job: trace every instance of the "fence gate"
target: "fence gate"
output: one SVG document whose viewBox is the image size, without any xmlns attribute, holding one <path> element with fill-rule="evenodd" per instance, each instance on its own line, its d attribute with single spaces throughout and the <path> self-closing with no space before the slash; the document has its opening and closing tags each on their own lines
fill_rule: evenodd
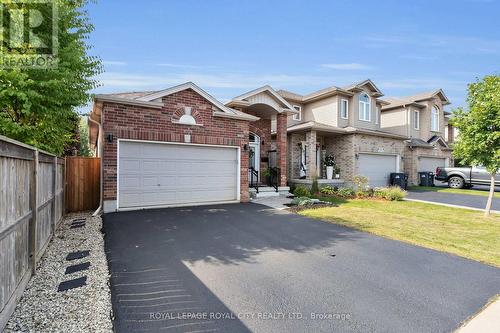
<svg viewBox="0 0 500 333">
<path fill-rule="evenodd" d="M 100 158 L 80 157 L 66 157 L 66 187 L 66 206 L 67 212 L 73 212 L 93 210 L 97 209 L 99 205 L 100 193 Z"/>
</svg>

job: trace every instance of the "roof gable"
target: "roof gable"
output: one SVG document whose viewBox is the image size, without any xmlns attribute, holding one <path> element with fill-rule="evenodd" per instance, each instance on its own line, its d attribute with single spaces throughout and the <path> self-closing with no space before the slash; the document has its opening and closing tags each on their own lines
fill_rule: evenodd
<svg viewBox="0 0 500 333">
<path fill-rule="evenodd" d="M 383 94 L 379 88 L 375 85 L 371 79 L 367 79 L 365 80 L 360 82 L 352 85 L 350 86 L 344 87 L 345 90 L 351 91 L 360 89 L 363 87 L 367 86 L 373 94 L 375 97 L 379 97 L 383 96 Z"/>
<path fill-rule="evenodd" d="M 268 95 L 274 99 L 277 102 L 285 109 L 289 111 L 296 112 L 292 105 L 287 101 L 277 92 L 270 86 L 269 85 L 265 85 L 265 86 L 255 89 L 244 94 L 238 96 L 232 99 L 232 100 L 229 104 L 232 102 L 241 101 L 245 101 L 251 97 L 260 94 L 264 93 Z"/>
</svg>

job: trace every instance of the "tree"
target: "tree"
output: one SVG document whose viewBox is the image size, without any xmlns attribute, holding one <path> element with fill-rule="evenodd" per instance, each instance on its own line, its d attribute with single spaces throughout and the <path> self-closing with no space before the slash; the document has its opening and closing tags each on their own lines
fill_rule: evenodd
<svg viewBox="0 0 500 333">
<path fill-rule="evenodd" d="M 93 30 L 93 26 L 89 20 L 87 11 L 83 8 L 87 5 L 87 0 L 53 0 L 58 10 L 57 22 L 58 26 L 58 65 L 54 68 L 39 69 L 18 67 L 11 67 L 0 70 L 0 134 L 10 137 L 56 154 L 61 154 L 76 140 L 75 135 L 78 131 L 79 116 L 75 111 L 77 107 L 85 105 L 92 99 L 89 91 L 97 87 L 96 75 L 102 72 L 101 60 L 87 54 L 90 48 L 86 41 Z M 39 35 L 53 33 L 50 31 L 40 31 Z"/>
<path fill-rule="evenodd" d="M 80 116 L 79 129 L 79 155 L 88 157 L 92 155 L 90 150 L 89 143 L 89 139 L 88 135 L 89 135 L 88 129 L 87 116 L 82 116 L 81 118 Z"/>
<path fill-rule="evenodd" d="M 459 134 L 456 142 L 454 146 L 454 156 L 461 159 L 464 164 L 476 166 L 484 166 L 491 177 L 490 189 L 487 204 L 485 210 L 485 215 L 489 216 L 493 199 L 495 183 L 495 174 L 500 170 L 500 76 L 496 75 L 490 75 L 476 81 L 478 82 L 469 84 L 467 101 L 468 105 L 468 112 L 460 108 L 454 111 L 451 121 L 452 125 L 459 129 Z"/>
</svg>

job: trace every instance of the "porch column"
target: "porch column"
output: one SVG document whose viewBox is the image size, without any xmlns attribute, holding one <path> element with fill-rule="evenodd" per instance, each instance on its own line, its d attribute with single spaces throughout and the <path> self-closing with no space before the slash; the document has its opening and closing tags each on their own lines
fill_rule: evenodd
<svg viewBox="0 0 500 333">
<path fill-rule="evenodd" d="M 312 179 L 317 177 L 316 153 L 317 136 L 316 131 L 310 131 L 306 133 L 306 140 L 307 162 L 307 166 L 306 179 Z"/>
<path fill-rule="evenodd" d="M 276 115 L 277 120 L 276 137 L 277 159 L 277 166 L 281 171 L 280 186 L 287 186 L 287 115 L 284 113 L 280 113 Z"/>
</svg>

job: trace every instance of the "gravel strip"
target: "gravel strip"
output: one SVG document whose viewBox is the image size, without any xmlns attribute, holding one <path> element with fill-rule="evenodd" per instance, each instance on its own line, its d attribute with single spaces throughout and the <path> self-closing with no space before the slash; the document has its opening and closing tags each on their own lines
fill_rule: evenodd
<svg viewBox="0 0 500 333">
<path fill-rule="evenodd" d="M 103 234 L 101 233 L 102 221 L 100 217 L 91 217 L 90 213 L 78 213 L 67 215 L 60 224 L 57 231 L 38 266 L 35 275 L 30 281 L 22 297 L 6 327 L 4 332 L 112 332 L 112 310 L 109 286 L 109 273 L 104 248 Z M 78 278 L 87 275 L 87 285 L 82 287 L 62 292 L 56 292 L 60 283 L 67 280 Z M 90 250 L 90 255 L 85 258 L 66 262 L 67 253 L 81 250 Z M 87 270 L 64 275 L 66 267 L 90 261 L 90 266 Z M 86 227 L 70 229 L 70 222 L 76 218 L 86 218 Z"/>
</svg>

